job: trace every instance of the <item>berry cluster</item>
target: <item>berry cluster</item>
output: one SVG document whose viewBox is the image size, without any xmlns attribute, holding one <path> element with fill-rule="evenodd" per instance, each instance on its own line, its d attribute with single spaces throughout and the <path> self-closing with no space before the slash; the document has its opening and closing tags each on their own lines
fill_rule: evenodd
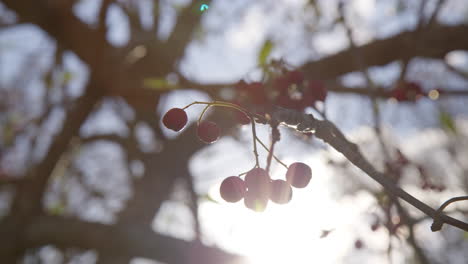
<svg viewBox="0 0 468 264">
<path fill-rule="evenodd" d="M 269 201 L 279 204 L 286 204 L 292 199 L 292 187 L 299 188 L 303 188 L 307 186 L 312 177 L 312 172 L 310 167 L 303 163 L 297 162 L 292 164 L 288 167 L 273 155 L 273 146 L 269 150 L 264 144 L 256 135 L 254 115 L 238 105 L 226 102 L 215 101 L 217 102 L 195 102 L 183 108 L 171 108 L 163 117 L 162 122 L 167 128 L 177 132 L 186 126 L 188 118 L 184 109 L 195 104 L 202 104 L 207 105 L 198 120 L 197 135 L 200 140 L 206 143 L 212 143 L 218 140 L 220 134 L 220 130 L 216 123 L 209 121 L 202 121 L 203 115 L 209 107 L 214 106 L 224 107 L 233 109 L 240 113 L 239 117 L 244 119 L 244 123 L 251 123 L 252 127 L 254 151 L 256 162 L 255 167 L 251 170 L 238 176 L 232 176 L 225 179 L 222 183 L 220 189 L 221 196 L 225 201 L 233 203 L 243 199 L 246 207 L 259 212 L 264 211 Z M 267 172 L 272 158 L 273 158 L 287 168 L 285 180 L 272 180 Z M 269 153 L 266 170 L 259 167 L 258 155 L 256 145 L 258 141 Z M 280 139 L 279 131 L 276 126 L 272 125 L 272 140 L 273 144 Z M 245 175 L 244 180 L 240 177 Z"/>
<path fill-rule="evenodd" d="M 252 106 L 257 109 L 263 109 L 267 112 L 272 105 L 277 105 L 286 108 L 301 111 L 308 107 L 314 107 L 318 101 L 325 101 L 327 94 L 327 90 L 324 84 L 318 80 L 305 80 L 303 73 L 300 71 L 290 71 L 282 69 L 280 74 L 271 78 L 264 83 L 258 82 L 247 83 L 242 80 L 236 85 L 236 98 L 233 103 L 245 106 L 249 108 Z"/>
<path fill-rule="evenodd" d="M 269 200 L 278 204 L 287 204 L 292 198 L 292 190 L 291 186 L 297 188 L 303 188 L 307 186 L 312 177 L 312 172 L 310 167 L 303 163 L 297 162 L 290 165 L 285 176 L 287 180 L 272 180 L 267 171 L 261 168 L 255 168 L 246 173 L 244 180 L 237 176 L 231 176 L 223 180 L 220 189 L 221 196 L 226 202 L 234 203 L 244 199 L 244 203 L 246 207 L 255 211 L 260 212 L 265 210 Z"/>
<path fill-rule="evenodd" d="M 414 102 L 423 97 L 428 95 L 423 91 L 423 90 L 420 84 L 416 82 L 415 82 L 401 81 L 403 82 L 398 82 L 396 86 L 390 91 L 390 95 L 399 102 Z"/>
</svg>

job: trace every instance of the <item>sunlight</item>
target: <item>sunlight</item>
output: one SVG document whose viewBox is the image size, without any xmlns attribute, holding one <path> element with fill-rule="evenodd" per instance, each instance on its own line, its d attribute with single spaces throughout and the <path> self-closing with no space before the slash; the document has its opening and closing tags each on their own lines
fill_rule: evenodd
<svg viewBox="0 0 468 264">
<path fill-rule="evenodd" d="M 216 238 L 216 242 L 230 250 L 248 257 L 250 264 L 277 264 L 291 263 L 296 264 L 309 263 L 313 260 L 322 263 L 335 263 L 346 254 L 353 238 L 349 236 L 350 216 L 356 214 L 354 210 L 343 208 L 335 201 L 331 199 L 326 183 L 327 176 L 318 161 L 313 163 L 315 175 L 309 187 L 300 190 L 295 189 L 292 201 L 286 205 L 276 205 L 270 202 L 266 211 L 262 213 L 256 213 L 245 208 L 242 202 L 231 204 L 220 202 L 220 204 L 204 203 L 201 207 L 201 214 L 209 227 L 205 230 Z M 210 193 L 215 200 L 221 201 L 218 192 L 218 186 L 214 186 Z M 320 238 L 323 230 L 334 230 L 325 238 Z"/>
</svg>

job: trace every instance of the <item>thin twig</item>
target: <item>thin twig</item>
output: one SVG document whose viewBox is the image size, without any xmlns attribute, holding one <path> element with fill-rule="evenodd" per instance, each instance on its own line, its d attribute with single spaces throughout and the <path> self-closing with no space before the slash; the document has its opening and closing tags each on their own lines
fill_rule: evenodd
<svg viewBox="0 0 468 264">
<path fill-rule="evenodd" d="M 431 226 L 431 230 L 434 231 L 439 231 L 442 227 L 444 223 L 441 218 L 442 212 L 446 207 L 452 203 L 460 201 L 468 200 L 468 196 L 460 196 L 458 197 L 454 197 L 450 199 L 445 202 L 437 209 L 435 217 L 433 217 L 434 220 Z"/>
</svg>

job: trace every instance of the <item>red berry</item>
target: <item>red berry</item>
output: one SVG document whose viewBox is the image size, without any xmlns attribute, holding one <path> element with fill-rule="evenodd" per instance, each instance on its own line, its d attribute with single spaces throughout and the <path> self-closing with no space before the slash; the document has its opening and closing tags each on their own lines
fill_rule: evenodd
<svg viewBox="0 0 468 264">
<path fill-rule="evenodd" d="M 266 171 L 266 170 L 259 168 L 255 168 L 250 171 L 249 171 L 245 177 L 246 187 L 247 185 L 248 190 L 253 191 L 258 195 L 264 196 L 264 197 L 268 198 L 270 189 L 270 177 Z"/>
<path fill-rule="evenodd" d="M 273 180 L 271 183 L 270 200 L 278 204 L 285 204 L 289 202 L 292 198 L 292 189 L 291 187 L 286 181 L 282 180 Z"/>
<path fill-rule="evenodd" d="M 261 82 L 254 82 L 250 84 L 249 84 L 247 88 L 247 91 L 249 95 L 251 102 L 256 105 L 263 105 L 267 103 L 268 99 L 265 91 L 264 86 Z"/>
<path fill-rule="evenodd" d="M 242 125 L 245 125 L 250 124 L 251 120 L 250 119 L 245 113 L 240 111 L 236 111 L 236 113 L 235 113 L 237 121 Z"/>
<path fill-rule="evenodd" d="M 401 102 L 407 100 L 406 93 L 403 89 L 396 88 L 390 91 L 391 95 L 391 96 L 397 100 L 397 101 Z"/>
<path fill-rule="evenodd" d="M 245 194 L 244 201 L 245 206 L 250 209 L 257 212 L 262 212 L 266 209 L 268 202 L 268 197 L 256 192 L 257 191 L 252 190 L 248 190 Z"/>
<path fill-rule="evenodd" d="M 276 78 L 273 82 L 273 87 L 278 91 L 281 93 L 287 93 L 289 88 L 290 82 L 285 76 L 283 76 Z"/>
<path fill-rule="evenodd" d="M 325 85 L 322 81 L 316 80 L 310 80 L 308 85 L 308 89 L 306 93 L 311 93 L 305 97 L 313 97 L 315 100 L 324 102 L 327 96 L 327 89 Z"/>
<path fill-rule="evenodd" d="M 288 169 L 286 175 L 287 182 L 291 184 L 294 187 L 299 188 L 303 188 L 307 186 L 310 181 L 312 177 L 312 173 L 311 168 L 307 165 L 303 163 L 299 162 L 298 162 L 291 164 Z"/>
<path fill-rule="evenodd" d="M 220 135 L 220 130 L 216 123 L 209 121 L 202 121 L 198 126 L 197 130 L 197 134 L 200 140 L 206 143 L 212 143 L 218 140 L 218 139 Z"/>
<path fill-rule="evenodd" d="M 287 78 L 290 83 L 293 83 L 298 84 L 304 81 L 304 76 L 302 72 L 300 71 L 292 71 L 288 73 Z"/>
<path fill-rule="evenodd" d="M 284 93 L 280 93 L 278 97 L 276 99 L 276 104 L 279 106 L 284 107 L 282 108 L 294 109 L 299 106 L 302 106 L 296 103 L 298 102 L 296 102 L 290 98 L 289 94 L 282 92 Z M 299 109 L 297 110 L 301 110 L 303 109 Z"/>
<path fill-rule="evenodd" d="M 380 225 L 380 223 L 376 222 L 371 225 L 371 230 L 373 231 L 377 231 L 375 230 L 379 229 Z"/>
<path fill-rule="evenodd" d="M 234 176 L 231 176 L 227 178 L 221 183 L 220 190 L 220 194 L 223 199 L 228 202 L 233 203 L 237 202 L 243 198 L 245 194 L 246 190 L 246 186 L 244 181 L 238 177 Z"/>
<path fill-rule="evenodd" d="M 354 244 L 355 248 L 359 250 L 360 249 L 362 249 L 364 245 L 363 244 L 362 240 L 358 239 L 357 239 Z"/>
<path fill-rule="evenodd" d="M 177 108 L 172 108 L 164 115 L 163 120 L 162 120 L 164 125 L 169 129 L 176 131 L 176 132 L 181 130 L 187 123 L 188 118 L 186 113 L 183 109 Z"/>
</svg>

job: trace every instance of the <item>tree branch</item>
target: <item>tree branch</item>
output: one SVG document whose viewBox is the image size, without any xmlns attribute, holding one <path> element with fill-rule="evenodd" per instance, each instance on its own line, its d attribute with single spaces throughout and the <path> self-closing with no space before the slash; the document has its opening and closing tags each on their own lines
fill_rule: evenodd
<svg viewBox="0 0 468 264">
<path fill-rule="evenodd" d="M 453 50 L 468 50 L 468 26 L 463 25 L 455 26 L 448 26 L 434 25 L 433 27 L 422 30 L 416 34 L 411 31 L 402 32 L 392 37 L 384 39 L 376 40 L 370 43 L 355 48 L 351 48 L 325 58 L 307 63 L 301 67 L 306 73 L 306 78 L 323 79 L 332 79 L 344 74 L 357 71 L 359 70 L 353 62 L 355 49 L 362 55 L 361 59 L 366 62 L 366 67 L 386 65 L 391 62 L 399 60 L 407 60 L 414 57 L 442 58 L 449 52 Z"/>
<path fill-rule="evenodd" d="M 404 200 L 424 213 L 434 219 L 438 217 L 442 223 L 450 224 L 463 230 L 468 231 L 468 224 L 446 215 L 437 213 L 434 209 L 414 197 L 396 185 L 392 179 L 377 171 L 364 157 L 360 152 L 357 146 L 346 139 L 342 132 L 332 123 L 326 120 L 317 120 L 312 115 L 300 113 L 295 111 L 277 107 L 272 116 L 279 122 L 291 127 L 293 127 L 302 132 L 315 132 L 315 135 L 344 155 L 347 159 L 384 187 L 387 192 Z"/>
<path fill-rule="evenodd" d="M 205 246 L 197 242 L 189 242 L 162 235 L 155 233 L 149 228 L 136 225 L 106 225 L 98 223 L 85 222 L 80 220 L 53 216 L 41 216 L 34 219 L 27 227 L 25 231 L 26 237 L 25 246 L 32 247 L 36 247 L 49 244 L 53 244 L 66 247 L 77 247 L 87 249 L 96 249 L 100 252 L 125 252 L 134 257 L 144 257 L 168 263 L 178 263 L 182 264 L 191 263 L 217 264 L 222 263 L 241 263 L 242 258 L 232 254 L 226 253 L 219 249 Z"/>
</svg>

